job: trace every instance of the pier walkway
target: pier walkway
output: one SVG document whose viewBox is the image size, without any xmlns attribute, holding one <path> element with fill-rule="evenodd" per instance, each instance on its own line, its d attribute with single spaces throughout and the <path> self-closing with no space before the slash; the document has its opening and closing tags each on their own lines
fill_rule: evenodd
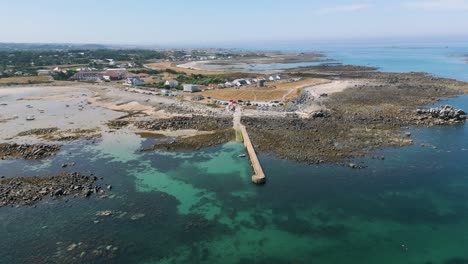
<svg viewBox="0 0 468 264">
<path fill-rule="evenodd" d="M 266 181 L 266 177 L 264 173 L 255 151 L 252 143 L 246 129 L 244 125 L 241 124 L 241 115 L 242 115 L 240 107 L 237 107 L 233 119 L 233 125 L 236 133 L 240 133 L 243 139 L 244 145 L 247 151 L 254 173 L 252 177 L 252 182 L 256 184 L 264 184 Z"/>
</svg>

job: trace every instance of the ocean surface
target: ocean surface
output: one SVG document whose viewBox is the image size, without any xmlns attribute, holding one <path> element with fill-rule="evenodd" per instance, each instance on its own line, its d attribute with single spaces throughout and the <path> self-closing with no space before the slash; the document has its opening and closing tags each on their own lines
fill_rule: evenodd
<svg viewBox="0 0 468 264">
<path fill-rule="evenodd" d="M 268 183 L 260 188 L 249 183 L 252 173 L 248 159 L 237 157 L 245 151 L 240 143 L 233 143 L 191 152 L 138 152 L 139 148 L 152 142 L 124 130 L 105 136 L 100 143 L 80 142 L 69 144 L 55 157 L 40 161 L 13 160 L 0 162 L 0 174 L 7 177 L 41 175 L 69 171 L 92 172 L 103 179 L 100 183 L 114 186 L 107 199 L 91 198 L 87 200 L 70 198 L 40 203 L 37 207 L 0 208 L 0 263 L 249 263 L 424 264 L 468 264 L 468 125 L 457 125 L 430 128 L 410 128 L 416 144 L 408 147 L 383 149 L 376 155 L 385 156 L 385 160 L 362 159 L 369 167 L 361 171 L 333 165 L 312 166 L 288 161 L 264 154 L 259 156 L 268 178 Z M 431 47 L 372 47 L 330 48 L 326 52 L 329 57 L 343 63 L 377 66 L 386 71 L 426 71 L 436 76 L 468 80 L 468 66 L 461 59 L 447 56 L 454 53 L 468 53 L 468 45 L 455 47 L 435 45 Z M 437 104 L 450 104 L 468 110 L 468 96 L 445 99 Z M 75 161 L 76 167 L 62 169 L 60 164 Z M 110 209 L 113 215 L 105 217 L 95 213 Z"/>
<path fill-rule="evenodd" d="M 398 42 L 380 43 L 360 43 L 350 42 L 325 44 L 321 43 L 275 43 L 265 46 L 239 46 L 234 48 L 241 50 L 263 50 L 293 52 L 321 52 L 329 59 L 333 60 L 332 62 L 354 65 L 377 67 L 380 71 L 395 72 L 424 72 L 432 74 L 439 77 L 452 78 L 460 80 L 468 81 L 468 65 L 465 61 L 468 57 L 458 57 L 453 55 L 468 54 L 468 41 L 464 42 L 454 42 L 402 43 Z M 321 64 L 320 62 L 305 62 L 301 63 L 279 64 L 264 65 L 264 64 L 249 65 L 248 70 L 274 70 L 300 67 L 315 66 Z"/>
</svg>

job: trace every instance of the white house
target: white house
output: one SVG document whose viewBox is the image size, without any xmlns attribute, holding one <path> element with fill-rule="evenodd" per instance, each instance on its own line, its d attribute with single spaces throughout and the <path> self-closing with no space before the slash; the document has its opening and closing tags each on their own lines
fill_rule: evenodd
<svg viewBox="0 0 468 264">
<path fill-rule="evenodd" d="M 243 86 L 248 85 L 247 81 L 244 79 L 237 79 L 232 82 L 235 86 L 239 87 Z"/>
<path fill-rule="evenodd" d="M 49 70 L 38 70 L 37 72 L 38 76 L 47 76 L 51 75 L 51 71 Z"/>
<path fill-rule="evenodd" d="M 201 87 L 202 86 L 190 84 L 184 84 L 183 87 L 183 91 L 186 92 L 191 92 L 189 93 L 196 92 L 200 92 L 202 90 Z"/>
<path fill-rule="evenodd" d="M 131 78 L 127 78 L 126 83 L 127 85 L 136 86 L 140 86 L 145 84 L 144 80 L 143 80 L 138 77 L 129 77 Z"/>
<path fill-rule="evenodd" d="M 179 85 L 178 81 L 174 80 L 166 80 L 165 85 L 165 86 L 169 86 L 169 87 L 173 88 Z"/>
</svg>

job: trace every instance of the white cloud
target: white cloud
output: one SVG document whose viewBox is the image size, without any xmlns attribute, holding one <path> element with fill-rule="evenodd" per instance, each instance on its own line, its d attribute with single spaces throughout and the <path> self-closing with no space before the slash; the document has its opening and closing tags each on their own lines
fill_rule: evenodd
<svg viewBox="0 0 468 264">
<path fill-rule="evenodd" d="M 319 15 L 320 14 L 326 14 L 341 13 L 345 13 L 361 11 L 373 7 L 369 4 L 361 3 L 356 3 L 358 4 L 342 5 L 334 6 L 324 7 L 318 10 Z"/>
<path fill-rule="evenodd" d="M 467 10 L 468 8 L 468 1 L 466 0 L 434 0 L 430 1 L 425 1 L 409 2 L 405 4 L 404 5 L 409 8 L 424 9 L 450 9 Z"/>
</svg>

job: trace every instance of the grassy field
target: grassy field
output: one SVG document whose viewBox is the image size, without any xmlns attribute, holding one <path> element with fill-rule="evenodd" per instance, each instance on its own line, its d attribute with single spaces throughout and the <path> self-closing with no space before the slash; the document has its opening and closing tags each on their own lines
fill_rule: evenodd
<svg viewBox="0 0 468 264">
<path fill-rule="evenodd" d="M 0 78 L 0 85 L 4 85 L 23 84 L 30 84 L 47 83 L 52 82 L 51 77 L 47 76 L 30 76 L 28 77 L 16 77 Z"/>
<path fill-rule="evenodd" d="M 223 100 L 231 100 L 258 101 L 266 101 L 277 100 L 286 101 L 297 96 L 304 87 L 318 84 L 327 81 L 323 79 L 311 78 L 307 78 L 300 81 L 294 82 L 285 82 L 267 83 L 267 87 L 262 88 L 252 87 L 245 87 L 238 89 L 230 88 L 215 90 L 211 90 L 200 93 L 206 97 L 210 97 L 214 99 Z"/>
</svg>

